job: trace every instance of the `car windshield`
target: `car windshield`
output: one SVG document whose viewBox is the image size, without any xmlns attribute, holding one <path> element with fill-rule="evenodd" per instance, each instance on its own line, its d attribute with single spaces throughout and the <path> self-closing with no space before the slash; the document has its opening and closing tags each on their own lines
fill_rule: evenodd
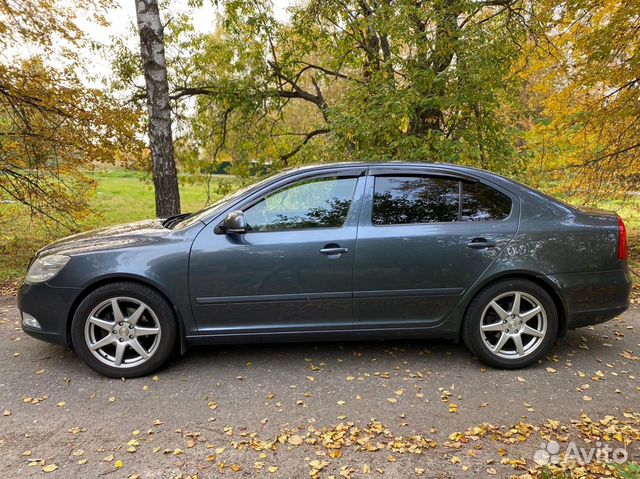
<svg viewBox="0 0 640 479">
<path fill-rule="evenodd" d="M 228 203 L 236 199 L 250 191 L 261 187 L 265 184 L 270 182 L 277 178 L 280 175 L 276 175 L 248 185 L 234 192 L 227 195 L 203 209 L 194 213 L 186 215 L 180 215 L 177 221 L 172 222 L 169 227 L 172 229 L 179 229 L 190 226 L 212 215 L 216 210 L 221 208 Z"/>
</svg>

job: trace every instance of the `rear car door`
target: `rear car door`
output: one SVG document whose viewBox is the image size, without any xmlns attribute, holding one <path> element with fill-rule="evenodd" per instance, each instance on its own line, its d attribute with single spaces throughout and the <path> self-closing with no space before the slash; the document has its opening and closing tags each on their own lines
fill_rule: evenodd
<svg viewBox="0 0 640 479">
<path fill-rule="evenodd" d="M 358 218 L 365 180 L 363 167 L 356 170 L 341 170 L 290 181 L 233 206 L 231 210 L 243 210 L 251 231 L 241 235 L 225 234 L 216 228 L 224 216 L 205 227 L 194 242 L 190 259 L 190 290 L 194 315 L 201 334 L 222 334 L 352 329 L 352 274 Z"/>
<path fill-rule="evenodd" d="M 357 251 L 354 267 L 354 319 L 356 328 L 395 328 L 428 327 L 442 322 L 464 294 L 490 265 L 514 236 L 518 228 L 519 204 L 514 195 L 495 186 L 470 177 L 419 168 L 415 170 L 372 168 L 367 182 L 356 247 Z"/>
</svg>

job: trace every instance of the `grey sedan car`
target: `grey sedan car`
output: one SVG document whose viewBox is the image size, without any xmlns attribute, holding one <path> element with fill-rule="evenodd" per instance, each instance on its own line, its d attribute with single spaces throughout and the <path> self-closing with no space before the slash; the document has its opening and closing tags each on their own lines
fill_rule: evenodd
<svg viewBox="0 0 640 479">
<path fill-rule="evenodd" d="M 180 353 L 193 344 L 409 338 L 461 339 L 478 359 L 499 368 L 521 368 L 538 361 L 567 330 L 607 321 L 627 309 L 631 287 L 627 264 L 627 238 L 623 221 L 615 214 L 577 209 L 515 182 L 485 171 L 443 164 L 352 164 L 319 165 L 288 170 L 225 198 L 200 212 L 97 230 L 62 239 L 36 253 L 18 297 L 24 331 L 33 337 L 71 347 L 92 369 L 111 377 L 133 377 L 150 373 L 162 365 L 174 351 Z"/>
</svg>

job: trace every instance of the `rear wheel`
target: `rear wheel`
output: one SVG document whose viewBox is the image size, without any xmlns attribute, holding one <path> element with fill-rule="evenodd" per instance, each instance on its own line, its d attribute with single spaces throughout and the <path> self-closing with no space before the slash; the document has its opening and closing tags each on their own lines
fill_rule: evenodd
<svg viewBox="0 0 640 479">
<path fill-rule="evenodd" d="M 497 282 L 481 291 L 472 301 L 467 311 L 463 325 L 463 339 L 468 348 L 484 362 L 494 367 L 511 369 L 525 367 L 534 363 L 546 354 L 553 344 L 558 332 L 558 314 L 552 299 L 544 289 L 531 281 L 520 279 L 511 279 Z"/>
<path fill-rule="evenodd" d="M 136 377 L 151 373 L 163 364 L 169 356 L 173 348 L 177 328 L 174 314 L 171 307 L 162 296 L 152 289 L 136 283 L 120 282 L 103 286 L 90 293 L 80 304 L 74 315 L 71 332 L 73 344 L 79 356 L 94 370 L 111 377 Z"/>
</svg>

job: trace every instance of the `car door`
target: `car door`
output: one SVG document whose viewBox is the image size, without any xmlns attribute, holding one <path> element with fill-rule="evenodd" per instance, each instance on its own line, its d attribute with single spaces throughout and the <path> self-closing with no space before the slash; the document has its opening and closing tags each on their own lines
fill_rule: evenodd
<svg viewBox="0 0 640 479">
<path fill-rule="evenodd" d="M 354 272 L 354 319 L 356 328 L 392 328 L 427 327 L 442 322 L 464 294 L 490 265 L 515 234 L 518 226 L 519 206 L 513 194 L 469 177 L 422 169 L 411 171 L 400 169 L 385 170 L 372 168 L 366 187 L 358 234 Z"/>
<path fill-rule="evenodd" d="M 190 259 L 190 291 L 194 314 L 200 334 L 221 334 L 353 329 L 352 289 L 354 250 L 361 199 L 365 181 L 363 168 L 306 177 L 270 187 L 270 191 L 256 194 L 229 210 L 243 210 L 251 231 L 244 234 L 224 234 L 218 227 L 226 213 L 202 230 L 194 242 Z"/>
</svg>

